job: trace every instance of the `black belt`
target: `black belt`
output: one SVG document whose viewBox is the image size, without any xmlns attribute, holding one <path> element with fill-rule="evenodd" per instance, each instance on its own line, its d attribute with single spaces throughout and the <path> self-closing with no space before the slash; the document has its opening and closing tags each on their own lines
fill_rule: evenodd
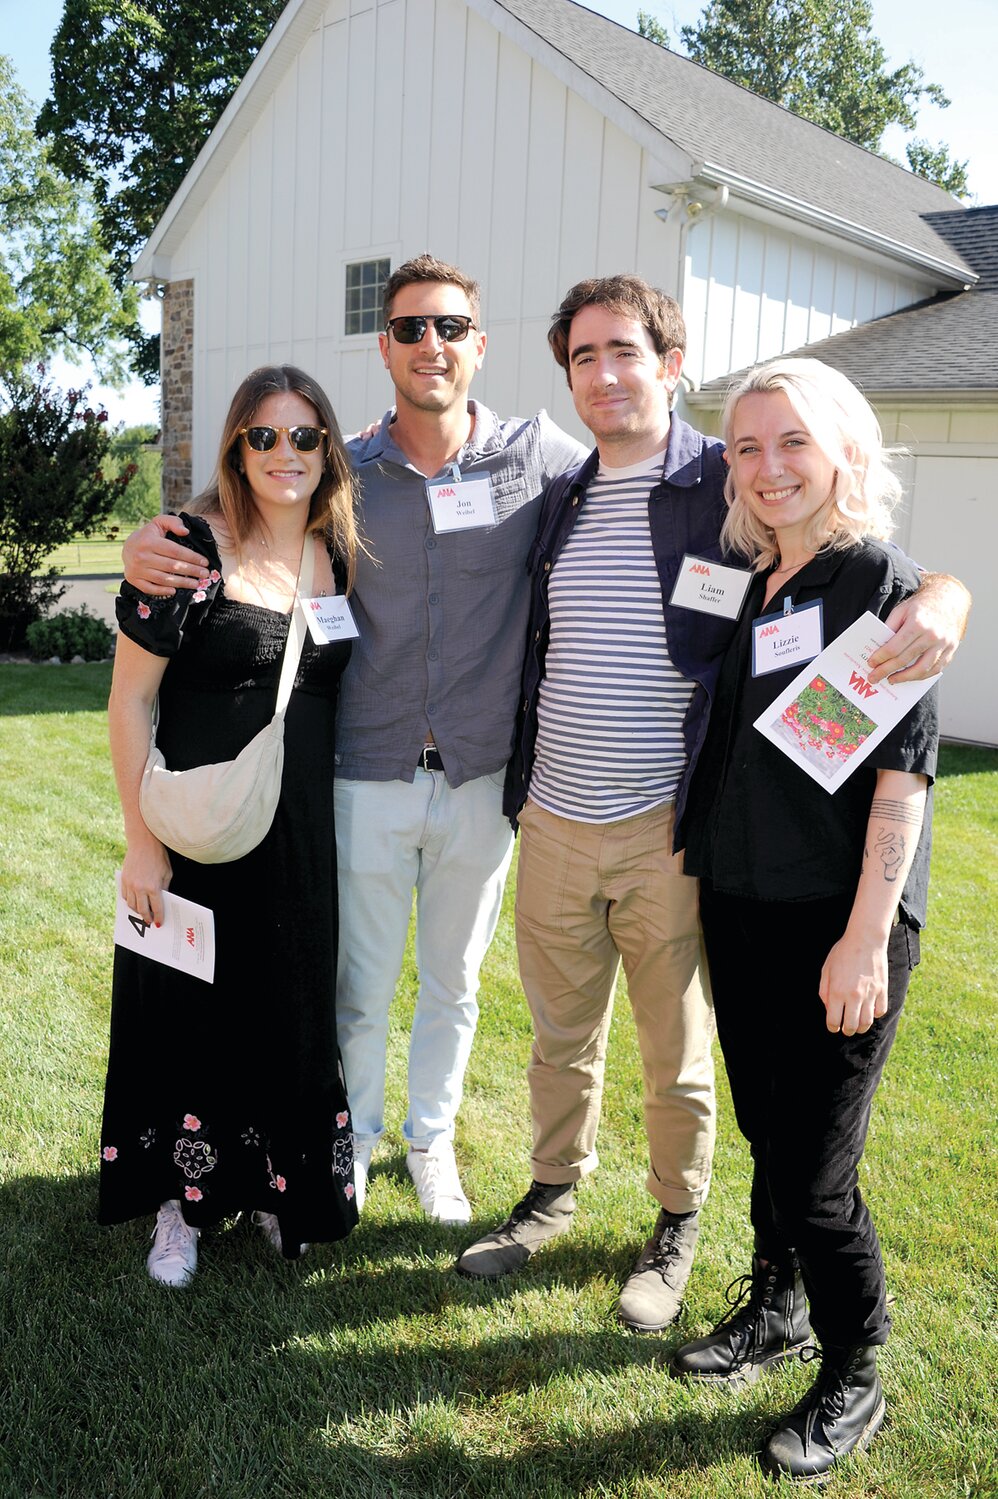
<svg viewBox="0 0 998 1499">
<path fill-rule="evenodd" d="M 435 744 L 425 744 L 417 762 L 417 768 L 426 771 L 433 771 L 444 772 L 444 765 L 440 754 Z"/>
</svg>

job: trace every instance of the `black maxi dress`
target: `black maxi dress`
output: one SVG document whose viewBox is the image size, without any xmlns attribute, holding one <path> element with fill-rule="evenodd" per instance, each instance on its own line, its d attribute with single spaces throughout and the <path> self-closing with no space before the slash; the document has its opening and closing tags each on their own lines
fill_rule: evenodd
<svg viewBox="0 0 998 1499">
<path fill-rule="evenodd" d="M 333 817 L 334 720 L 339 679 L 350 655 L 349 642 L 318 647 L 307 637 L 286 716 L 282 792 L 273 825 L 261 844 L 241 860 L 205 866 L 171 852 L 173 892 L 211 908 L 215 922 L 216 962 L 211 985 L 119 947 L 115 951 L 109 1057 L 100 1152 L 99 1222 L 110 1224 L 154 1213 L 165 1200 L 179 1199 L 186 1222 L 200 1228 L 247 1209 L 276 1214 L 286 1255 L 293 1258 L 300 1244 L 341 1239 L 356 1225 L 350 1121 L 336 1034 L 334 1005 L 337 941 L 336 862 Z M 289 616 L 226 598 L 214 539 L 205 521 L 184 515 L 195 542 L 212 561 L 211 580 L 194 594 L 154 600 L 124 584 L 116 606 L 121 630 L 156 655 L 171 656 L 161 687 L 158 744 L 171 770 L 232 759 L 273 715 Z"/>
</svg>

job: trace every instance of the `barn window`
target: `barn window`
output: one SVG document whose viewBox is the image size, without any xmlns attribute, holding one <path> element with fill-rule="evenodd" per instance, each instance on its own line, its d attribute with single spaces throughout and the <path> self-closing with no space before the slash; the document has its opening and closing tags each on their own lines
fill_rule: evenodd
<svg viewBox="0 0 998 1499">
<path fill-rule="evenodd" d="M 381 258 L 346 264 L 345 303 L 345 334 L 349 336 L 379 332 L 381 328 L 383 290 L 390 273 L 390 258 Z"/>
</svg>

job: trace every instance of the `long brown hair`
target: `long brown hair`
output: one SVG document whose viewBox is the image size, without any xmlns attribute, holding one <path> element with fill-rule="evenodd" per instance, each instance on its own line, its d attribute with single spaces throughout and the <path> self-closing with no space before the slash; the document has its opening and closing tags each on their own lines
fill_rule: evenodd
<svg viewBox="0 0 998 1499">
<path fill-rule="evenodd" d="M 317 381 L 293 365 L 267 365 L 250 372 L 235 392 L 223 428 L 216 467 L 209 486 L 195 498 L 190 508 L 195 513 L 220 510 L 238 547 L 250 537 L 257 523 L 252 493 L 241 464 L 240 431 L 249 425 L 262 402 L 272 394 L 295 393 L 311 404 L 328 433 L 320 481 L 311 498 L 306 528 L 308 532 L 325 531 L 336 555 L 346 566 L 348 592 L 354 583 L 357 546 L 355 515 L 355 479 L 332 405 Z"/>
</svg>

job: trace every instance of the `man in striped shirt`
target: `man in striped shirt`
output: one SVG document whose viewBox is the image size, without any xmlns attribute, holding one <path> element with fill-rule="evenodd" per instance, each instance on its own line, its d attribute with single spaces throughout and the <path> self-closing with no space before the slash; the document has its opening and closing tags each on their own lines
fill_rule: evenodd
<svg viewBox="0 0 998 1499">
<path fill-rule="evenodd" d="M 684 557 L 720 561 L 719 534 L 725 511 L 722 443 L 696 432 L 670 411 L 682 368 L 686 334 L 678 304 L 635 276 L 583 281 L 568 293 L 548 333 L 553 352 L 567 375 L 578 414 L 596 439 L 597 449 L 578 470 L 549 484 L 528 565 L 533 589 L 521 708 L 506 801 L 522 832 L 515 907 L 520 971 L 535 1030 L 528 1075 L 533 1126 L 532 1185 L 503 1226 L 466 1249 L 456 1268 L 466 1275 L 494 1279 L 519 1269 L 542 1243 L 569 1228 L 577 1182 L 598 1165 L 596 1145 L 613 990 L 623 960 L 643 1064 L 645 1121 L 651 1163 L 646 1185 L 659 1206 L 657 1222 L 620 1294 L 619 1317 L 635 1331 L 659 1331 L 678 1317 L 698 1234 L 698 1212 L 708 1193 L 715 1128 L 711 1009 L 700 983 L 696 880 L 685 876 L 672 839 L 683 808 L 683 776 L 702 742 L 711 687 L 734 622 L 669 603 Z M 899 609 L 889 622 L 898 633 L 879 661 L 881 675 L 916 661 L 908 676 L 925 676 L 946 662 L 962 632 L 958 619 L 944 643 L 948 611 L 962 614 L 967 592 L 958 584 L 933 620 Z"/>
</svg>

